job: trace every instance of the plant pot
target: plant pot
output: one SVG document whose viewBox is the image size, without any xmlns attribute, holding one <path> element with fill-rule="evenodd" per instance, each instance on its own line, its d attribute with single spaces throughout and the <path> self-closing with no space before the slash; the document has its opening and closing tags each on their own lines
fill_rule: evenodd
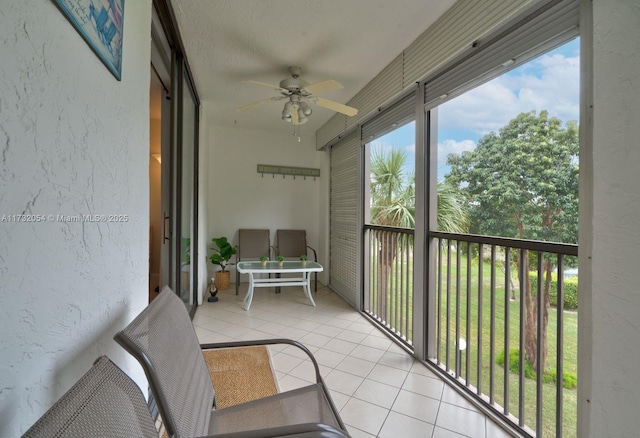
<svg viewBox="0 0 640 438">
<path fill-rule="evenodd" d="M 301 263 L 302 267 L 306 267 L 307 261 L 305 260 L 301 260 Z"/>
<path fill-rule="evenodd" d="M 283 266 L 283 262 L 282 261 L 278 261 L 277 264 L 278 267 L 282 267 Z"/>
<path fill-rule="evenodd" d="M 266 259 L 265 261 L 261 261 L 261 265 L 262 267 L 266 267 L 267 263 Z"/>
<path fill-rule="evenodd" d="M 216 271 L 215 274 L 215 283 L 218 290 L 225 290 L 229 289 L 230 283 L 230 271 L 224 270 L 226 271 Z"/>
</svg>

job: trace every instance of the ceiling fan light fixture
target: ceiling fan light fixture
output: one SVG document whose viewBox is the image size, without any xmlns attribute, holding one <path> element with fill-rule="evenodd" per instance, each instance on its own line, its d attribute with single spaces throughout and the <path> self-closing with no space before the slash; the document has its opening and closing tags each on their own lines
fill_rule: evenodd
<svg viewBox="0 0 640 438">
<path fill-rule="evenodd" d="M 300 104 L 299 111 L 303 111 L 302 112 L 305 117 L 310 115 L 312 114 L 312 110 L 310 106 L 305 102 L 301 102 Z"/>
<path fill-rule="evenodd" d="M 297 111 L 298 115 L 298 123 L 301 124 L 306 123 L 308 119 L 307 116 L 301 106 Z"/>
<path fill-rule="evenodd" d="M 293 111 L 295 111 L 295 110 L 294 106 L 289 102 L 285 102 L 284 108 L 282 112 L 282 119 L 286 121 L 291 122 L 292 120 Z"/>
</svg>

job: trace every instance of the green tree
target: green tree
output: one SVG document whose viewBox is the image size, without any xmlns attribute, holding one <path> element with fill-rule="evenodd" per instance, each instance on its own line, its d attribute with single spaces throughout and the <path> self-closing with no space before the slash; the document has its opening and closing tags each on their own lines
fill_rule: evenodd
<svg viewBox="0 0 640 438">
<path fill-rule="evenodd" d="M 578 210 L 578 127 L 576 122 L 569 122 L 564 126 L 558 118 L 549 117 L 547 111 L 542 111 L 538 115 L 534 111 L 520 114 L 496 133 L 492 132 L 481 139 L 475 150 L 457 155 L 452 154 L 447 158 L 452 170 L 445 180 L 459 189 L 466 197 L 471 209 L 471 230 L 475 233 L 527 239 L 573 243 L 577 242 Z M 525 322 L 525 350 L 528 360 L 536 367 L 539 359 L 543 367 L 546 363 L 548 311 L 550 304 L 550 289 L 553 261 L 548 257 L 543 260 L 544 277 L 543 308 L 538 310 L 538 303 L 532 296 L 529 268 L 518 274 L 523 277 L 525 288 L 524 295 L 526 311 Z M 539 356 L 537 349 L 537 315 L 541 310 L 542 316 L 543 350 Z M 520 256 L 524 257 L 525 266 L 529 267 L 528 252 L 524 251 Z"/>
</svg>

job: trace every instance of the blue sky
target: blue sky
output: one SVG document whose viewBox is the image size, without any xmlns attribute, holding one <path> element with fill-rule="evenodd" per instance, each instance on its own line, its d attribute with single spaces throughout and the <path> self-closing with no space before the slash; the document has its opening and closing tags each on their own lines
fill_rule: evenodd
<svg viewBox="0 0 640 438">
<path fill-rule="evenodd" d="M 563 122 L 579 119 L 579 40 L 575 39 L 501 76 L 443 104 L 438 107 L 438 180 L 442 180 L 447 172 L 446 158 L 449 153 L 457 153 L 474 149 L 478 140 L 487 133 L 498 130 L 521 112 L 547 110 L 551 116 L 560 118 Z M 408 168 L 414 168 L 415 137 L 415 123 L 410 123 L 374 141 L 374 144 L 405 149 L 409 157 Z"/>
</svg>

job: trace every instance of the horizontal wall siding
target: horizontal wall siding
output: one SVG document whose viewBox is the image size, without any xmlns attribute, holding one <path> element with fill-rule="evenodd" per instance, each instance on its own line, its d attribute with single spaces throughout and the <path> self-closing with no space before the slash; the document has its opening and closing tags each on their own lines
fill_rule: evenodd
<svg viewBox="0 0 640 438">
<path fill-rule="evenodd" d="M 402 124 L 406 121 L 414 118 L 415 114 L 415 93 L 410 94 L 392 106 L 376 117 L 362 126 L 362 140 L 367 143 L 386 134 Z"/>
<path fill-rule="evenodd" d="M 579 0 L 563 0 L 549 3 L 547 8 L 535 11 L 529 16 L 522 17 L 522 23 L 495 43 L 483 44 L 478 48 L 480 52 L 437 74 L 427 82 L 425 89 L 425 102 L 429 108 L 442 103 L 441 98 L 449 99 L 483 82 L 491 79 L 529 60 L 533 54 L 548 50 L 553 46 L 565 42 L 568 37 L 578 36 L 579 16 Z M 511 61 L 510 65 L 504 65 L 505 61 Z"/>
<path fill-rule="evenodd" d="M 482 0 L 460 0 L 405 50 L 404 77 L 404 88 L 422 79 L 447 61 L 471 46 L 473 42 L 479 39 L 511 16 L 530 4 L 533 0 Z"/>
<path fill-rule="evenodd" d="M 390 100 L 394 97 L 399 95 L 403 91 L 402 84 L 403 56 L 399 55 L 357 94 L 348 104 L 360 110 L 356 116 L 347 118 L 347 127 L 353 126 L 370 115 L 377 112 L 381 104 Z"/>
<path fill-rule="evenodd" d="M 533 2 L 535 0 L 459 0 L 441 17 L 386 67 L 347 104 L 360 110 L 355 117 L 346 117 L 344 131 L 371 118 L 382 106 L 397 98 L 409 88 L 432 72 L 500 24 Z M 333 117 L 317 131 L 317 148 L 321 149 L 337 137 L 340 133 Z"/>
<path fill-rule="evenodd" d="M 346 120 L 348 116 L 338 113 L 337 113 L 329 119 L 322 128 L 316 131 L 316 146 L 317 150 L 323 149 L 330 142 L 337 137 L 347 129 Z"/>
</svg>

